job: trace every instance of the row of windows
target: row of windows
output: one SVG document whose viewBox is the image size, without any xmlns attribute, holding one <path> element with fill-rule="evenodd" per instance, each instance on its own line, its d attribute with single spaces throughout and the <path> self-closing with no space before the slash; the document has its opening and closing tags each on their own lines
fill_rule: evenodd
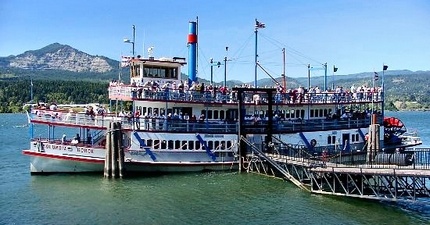
<svg viewBox="0 0 430 225">
<path fill-rule="evenodd" d="M 179 109 L 174 109 L 168 108 L 166 113 L 165 108 L 161 108 L 141 107 L 139 106 L 135 109 L 139 109 L 142 115 L 148 114 L 149 115 L 167 115 L 170 113 L 177 113 L 178 115 L 181 113 L 188 113 L 189 116 L 191 116 L 191 109 L 183 111 Z M 237 118 L 237 112 L 231 115 L 227 115 L 227 110 L 201 110 L 201 115 L 205 115 L 206 118 L 211 119 L 219 119 L 223 120 L 227 118 Z M 275 110 L 273 115 L 277 114 L 280 118 L 284 119 L 297 118 L 305 118 L 305 110 L 301 109 L 302 110 L 296 109 L 289 110 Z M 321 117 L 326 116 L 331 113 L 331 109 L 316 109 L 314 110 L 310 110 L 310 117 Z M 267 117 L 268 111 L 259 110 L 254 111 L 254 115 L 264 118 Z"/>
<path fill-rule="evenodd" d="M 154 149 L 167 149 L 171 150 L 175 149 L 190 150 L 198 150 L 200 149 L 205 150 L 205 147 L 198 141 L 190 141 L 182 140 L 184 141 L 176 140 L 167 140 L 169 141 L 163 140 L 155 140 L 149 139 L 144 141 L 146 145 L 146 146 L 151 147 Z M 208 147 L 210 149 L 214 151 L 217 150 L 225 150 L 231 148 L 233 142 L 229 141 L 205 141 L 205 143 Z"/>
<path fill-rule="evenodd" d="M 153 67 L 145 66 L 143 69 L 143 77 L 166 78 L 170 79 L 179 77 L 178 76 L 178 69 L 176 68 L 155 67 Z M 136 77 L 140 77 L 140 65 L 134 65 L 131 71 L 131 76 L 132 78 Z"/>
<path fill-rule="evenodd" d="M 329 135 L 327 138 L 327 144 L 334 144 L 332 145 L 336 144 L 340 144 L 341 143 L 336 143 L 336 136 L 334 135 Z M 359 134 L 351 134 L 351 143 L 359 142 L 360 141 Z"/>
<path fill-rule="evenodd" d="M 332 109 L 311 109 L 310 112 L 310 117 L 326 117 L 331 114 Z"/>
</svg>

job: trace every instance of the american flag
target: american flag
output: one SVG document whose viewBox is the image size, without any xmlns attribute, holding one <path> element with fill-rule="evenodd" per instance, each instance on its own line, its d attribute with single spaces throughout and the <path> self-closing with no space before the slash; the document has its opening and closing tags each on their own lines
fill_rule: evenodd
<svg viewBox="0 0 430 225">
<path fill-rule="evenodd" d="M 265 24 L 260 22 L 257 20 L 256 21 L 255 27 L 258 28 L 265 28 Z"/>
</svg>

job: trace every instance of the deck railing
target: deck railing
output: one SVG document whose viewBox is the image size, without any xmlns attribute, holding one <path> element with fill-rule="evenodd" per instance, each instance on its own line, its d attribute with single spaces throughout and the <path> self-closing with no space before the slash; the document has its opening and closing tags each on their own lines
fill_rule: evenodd
<svg viewBox="0 0 430 225">
<path fill-rule="evenodd" d="M 239 129 L 239 125 L 237 121 L 216 120 L 210 119 L 194 121 L 175 119 L 167 119 L 163 117 L 156 117 L 152 118 L 146 117 L 137 117 L 117 116 L 114 114 L 98 115 L 96 116 L 83 113 L 68 113 L 46 110 L 36 110 L 31 122 L 40 123 L 49 123 L 67 126 L 84 126 L 97 129 L 105 129 L 110 122 L 121 122 L 123 129 L 129 129 L 168 132 L 194 132 L 217 133 L 238 133 Z M 272 129 L 273 133 L 286 133 L 323 130 L 346 129 L 367 127 L 370 123 L 370 118 L 358 119 L 333 119 L 303 120 L 274 120 Z M 252 120 L 246 120 L 243 122 L 244 130 L 249 133 L 267 133 L 268 129 L 268 120 L 262 120 L 255 122 Z"/>
<path fill-rule="evenodd" d="M 188 91 L 168 89 L 160 90 L 162 89 L 153 90 L 149 88 L 126 85 L 120 86 L 109 86 L 109 98 L 112 100 L 154 100 L 195 102 L 210 103 L 238 103 L 237 92 L 233 91 L 228 92 L 212 91 L 202 91 L 188 90 Z M 325 104 L 329 103 L 334 104 L 347 104 L 352 103 L 379 102 L 383 102 L 383 92 L 372 92 L 351 93 L 347 92 L 339 93 L 332 92 L 316 93 L 307 93 L 301 94 L 296 92 L 286 93 L 275 93 L 273 96 L 273 102 L 276 104 Z M 245 103 L 254 103 L 268 104 L 268 97 L 266 93 L 256 93 L 244 92 L 243 95 Z"/>
<path fill-rule="evenodd" d="M 308 165 L 323 166 L 328 166 L 338 168 L 352 168 L 375 169 L 388 169 L 411 170 L 430 170 L 430 148 L 411 148 L 401 152 L 389 153 L 379 152 L 369 159 L 366 149 L 362 150 L 347 151 L 341 150 L 320 153 L 314 154 L 306 149 L 305 145 L 287 145 L 281 144 L 272 148 L 268 148 L 261 145 L 266 152 L 274 157 L 280 158 L 289 161 L 308 163 Z"/>
</svg>

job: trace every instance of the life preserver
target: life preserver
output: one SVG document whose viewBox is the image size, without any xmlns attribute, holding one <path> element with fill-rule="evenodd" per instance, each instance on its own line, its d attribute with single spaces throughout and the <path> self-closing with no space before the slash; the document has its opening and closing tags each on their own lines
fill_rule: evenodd
<svg viewBox="0 0 430 225">
<path fill-rule="evenodd" d="M 316 146 L 317 142 L 315 139 L 312 139 L 310 142 L 311 146 L 314 147 Z"/>
</svg>

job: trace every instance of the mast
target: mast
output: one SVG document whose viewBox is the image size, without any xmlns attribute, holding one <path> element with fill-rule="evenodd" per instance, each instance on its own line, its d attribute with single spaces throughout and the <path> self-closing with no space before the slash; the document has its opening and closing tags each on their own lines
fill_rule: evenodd
<svg viewBox="0 0 430 225">
<path fill-rule="evenodd" d="M 196 70 L 195 68 L 196 72 L 195 71 L 196 75 L 196 79 L 197 81 L 198 71 L 198 58 L 199 60 L 198 53 L 199 53 L 198 48 L 198 42 L 196 42 Z M 199 19 L 197 15 L 196 18 L 196 36 L 200 35 L 198 34 L 199 28 Z"/>
<path fill-rule="evenodd" d="M 258 76 L 257 76 L 258 52 L 258 48 L 257 44 L 258 38 L 258 29 L 261 28 L 265 28 L 265 24 L 260 22 L 256 19 L 255 20 L 255 31 L 254 29 L 255 37 L 255 70 L 255 74 L 254 87 L 257 88 L 257 82 Z"/>
<path fill-rule="evenodd" d="M 228 46 L 224 49 L 226 49 L 226 56 L 224 58 L 224 87 L 227 87 L 227 63 L 228 59 L 227 54 L 228 56 L 228 51 L 229 47 Z"/>
<path fill-rule="evenodd" d="M 286 67 L 286 55 L 285 48 L 282 49 L 283 57 L 283 70 L 282 74 L 283 82 L 283 89 L 285 93 L 286 91 L 287 86 L 286 81 L 286 71 L 285 73 Z"/>
<path fill-rule="evenodd" d="M 324 74 L 324 84 L 323 87 L 324 85 L 324 90 L 322 91 L 326 91 L 327 89 L 327 61 L 324 65 L 323 63 L 325 73 Z"/>
<path fill-rule="evenodd" d="M 134 58 L 135 54 L 135 25 L 132 25 L 133 33 L 132 49 L 132 55 Z"/>
<path fill-rule="evenodd" d="M 30 102 L 32 105 L 33 101 L 33 81 L 31 75 L 30 77 Z"/>
<path fill-rule="evenodd" d="M 311 84 L 310 78 L 311 74 L 310 70 L 311 68 L 310 64 L 309 63 L 307 67 L 308 69 L 308 90 L 310 90 Z"/>
<path fill-rule="evenodd" d="M 255 56 L 254 60 L 255 68 L 254 72 L 255 76 L 254 83 L 254 88 L 257 88 L 257 70 L 258 56 L 257 43 L 258 37 L 257 39 L 258 35 L 257 37 L 258 31 L 258 25 L 259 23 L 256 18 L 255 21 L 256 23 L 254 32 L 255 34 Z"/>
</svg>

